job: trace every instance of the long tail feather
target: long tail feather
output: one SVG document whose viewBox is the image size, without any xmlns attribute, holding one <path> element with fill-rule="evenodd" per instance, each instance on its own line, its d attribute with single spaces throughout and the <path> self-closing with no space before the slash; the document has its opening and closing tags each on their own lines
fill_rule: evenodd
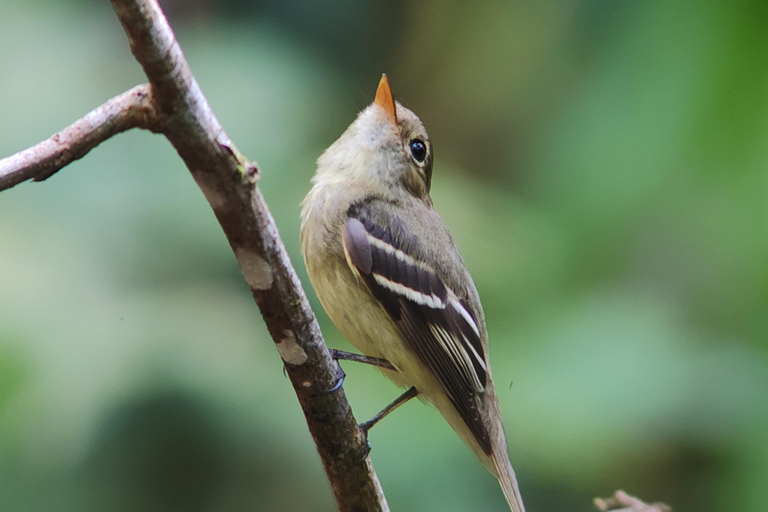
<svg viewBox="0 0 768 512">
<path fill-rule="evenodd" d="M 524 507 L 514 471 L 505 453 L 493 456 L 493 462 L 497 472 L 500 485 L 512 512 L 526 512 Z"/>
</svg>

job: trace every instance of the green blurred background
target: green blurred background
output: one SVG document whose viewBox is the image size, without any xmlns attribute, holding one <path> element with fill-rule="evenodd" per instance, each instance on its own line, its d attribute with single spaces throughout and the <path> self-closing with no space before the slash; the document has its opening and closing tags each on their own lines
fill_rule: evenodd
<svg viewBox="0 0 768 512">
<path fill-rule="evenodd" d="M 670 503 L 679 511 L 763 511 L 768 501 L 768 4 L 762 1 L 425 1 L 177 0 L 163 4 L 202 88 L 231 138 L 263 168 L 262 187 L 304 283 L 308 284 L 298 249 L 299 203 L 308 189 L 316 158 L 372 99 L 381 72 L 388 72 L 396 97 L 422 117 L 437 150 L 432 195 L 475 277 L 488 316 L 492 359 L 514 464 L 530 512 L 592 510 L 590 499 L 622 488 L 645 499 Z M 0 195 L 0 509 L 12 511 L 332 511 L 333 500 L 289 382 L 219 227 L 186 169 L 164 138 L 137 131 L 118 136 L 42 184 L 25 183 Z M 0 13 L 0 156 L 10 155 L 51 135 L 96 106 L 144 79 L 108 1 L 1 0 Z M 372 457 L 393 511 L 505 511 L 500 489 L 434 410 L 413 401 L 371 431 Z M 366 419 L 399 392 L 373 369 L 348 364 L 345 388 L 359 419 Z M 328 321 L 309 292 L 330 346 L 350 348 Z"/>
</svg>

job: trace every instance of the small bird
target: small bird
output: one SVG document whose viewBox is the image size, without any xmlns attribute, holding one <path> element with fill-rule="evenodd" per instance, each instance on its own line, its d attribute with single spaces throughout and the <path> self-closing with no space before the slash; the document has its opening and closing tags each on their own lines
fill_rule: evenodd
<svg viewBox="0 0 768 512">
<path fill-rule="evenodd" d="M 488 338 L 484 315 L 477 290 L 447 228 L 434 209 L 430 193 L 434 151 L 424 126 L 415 114 L 395 101 L 387 77 L 382 75 L 373 103 L 363 110 L 345 132 L 319 157 L 312 187 L 302 203 L 301 246 L 309 277 L 324 308 L 333 323 L 365 356 L 387 360 L 393 369 L 381 369 L 388 378 L 434 405 L 466 444 L 471 447 L 486 468 L 498 479 L 512 512 L 525 512 L 509 456 L 488 356 Z"/>
</svg>

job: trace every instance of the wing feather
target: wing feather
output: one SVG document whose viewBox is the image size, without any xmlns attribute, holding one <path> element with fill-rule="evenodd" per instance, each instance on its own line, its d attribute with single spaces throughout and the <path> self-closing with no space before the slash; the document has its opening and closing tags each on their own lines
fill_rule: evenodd
<svg viewBox="0 0 768 512">
<path fill-rule="evenodd" d="M 487 371 L 484 352 L 476 319 L 466 301 L 445 285 L 433 267 L 413 254 L 413 248 L 418 246 L 417 239 L 399 240 L 397 235 L 403 238 L 402 229 L 397 233 L 373 221 L 369 211 L 365 205 L 357 205 L 351 208 L 343 233 L 344 250 L 347 261 L 353 271 L 361 277 L 421 360 L 437 379 L 486 454 L 491 454 L 490 436 L 479 412 L 478 403 L 486 385 Z M 397 220 L 399 226 L 403 225 L 402 220 Z"/>
</svg>

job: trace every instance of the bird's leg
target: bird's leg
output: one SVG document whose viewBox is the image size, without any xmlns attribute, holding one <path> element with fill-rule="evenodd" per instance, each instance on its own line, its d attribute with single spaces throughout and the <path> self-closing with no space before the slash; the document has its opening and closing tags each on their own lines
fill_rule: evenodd
<svg viewBox="0 0 768 512">
<path fill-rule="evenodd" d="M 382 419 L 401 405 L 419 394 L 418 390 L 414 387 L 411 387 L 367 422 L 362 423 L 359 425 L 361 429 L 366 435 L 371 428 Z"/>
<path fill-rule="evenodd" d="M 378 422 L 401 405 L 419 394 L 418 390 L 414 387 L 411 387 L 367 422 L 361 423 L 359 426 L 367 436 L 368 431 Z M 385 359 L 367 356 L 335 349 L 330 349 L 332 357 L 337 360 L 346 360 L 363 363 L 391 370 L 396 370 L 392 364 Z M 334 390 L 338 389 L 343 381 L 343 377 L 333 389 Z"/>
<path fill-rule="evenodd" d="M 396 370 L 386 359 L 365 356 L 365 355 L 348 352 L 335 349 L 329 349 L 331 355 L 334 360 L 346 360 L 363 363 L 391 370 Z M 328 392 L 332 392 L 340 389 L 343 384 L 346 375 L 340 365 L 337 365 L 341 375 L 337 382 Z"/>
<path fill-rule="evenodd" d="M 366 356 L 365 355 L 348 352 L 335 349 L 330 349 L 332 357 L 337 360 L 346 360 L 363 363 L 391 370 L 395 370 L 391 363 L 385 359 Z"/>
</svg>

